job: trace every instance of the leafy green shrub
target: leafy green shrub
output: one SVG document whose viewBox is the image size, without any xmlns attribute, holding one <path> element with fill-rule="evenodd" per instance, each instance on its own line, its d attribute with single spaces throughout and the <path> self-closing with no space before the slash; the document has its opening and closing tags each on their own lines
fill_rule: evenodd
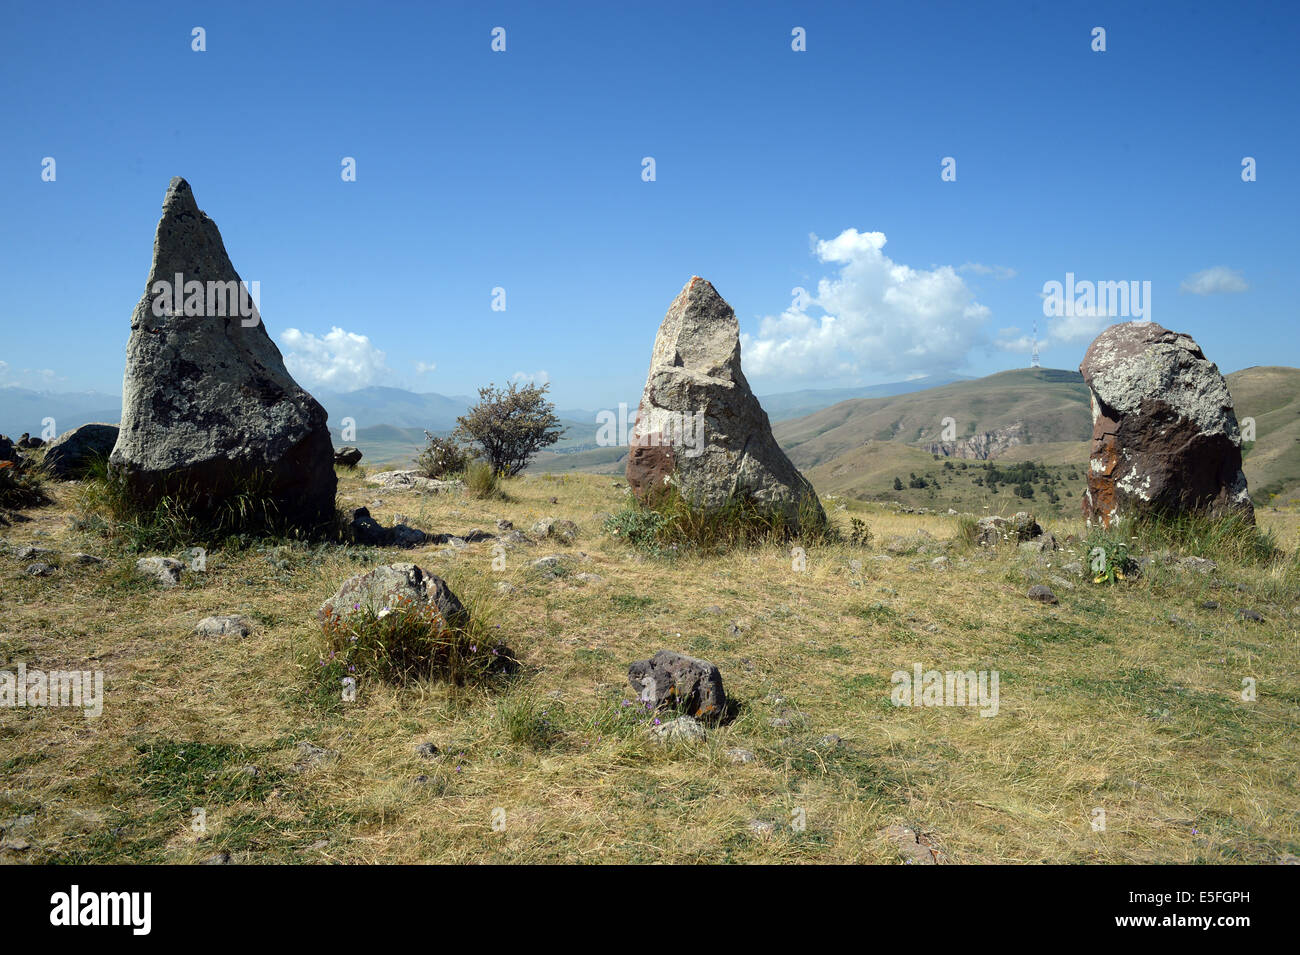
<svg viewBox="0 0 1300 955">
<path fill-rule="evenodd" d="M 493 713 L 493 726 L 505 735 L 510 742 L 537 750 L 548 750 L 561 740 L 563 735 L 558 726 L 559 702 L 551 699 L 541 701 L 530 691 L 520 688 L 502 697 L 497 703 Z"/>
<path fill-rule="evenodd" d="M 863 519 L 856 517 L 851 517 L 850 524 L 849 543 L 854 546 L 859 546 L 864 547 L 869 545 L 873 535 L 869 525 Z"/>
<path fill-rule="evenodd" d="M 426 432 L 427 444 L 418 457 L 417 468 L 424 476 L 435 479 L 443 478 L 444 476 L 465 470 L 470 461 L 469 451 L 453 437 L 439 437 Z"/>
<path fill-rule="evenodd" d="M 338 686 L 348 676 L 358 681 L 367 678 L 399 684 L 430 677 L 439 677 L 457 685 L 483 682 L 490 676 L 513 670 L 515 663 L 512 653 L 478 614 L 466 614 L 462 620 L 446 621 L 435 604 L 413 604 L 406 598 L 400 605 L 388 607 L 355 606 L 351 614 L 343 615 L 331 610 L 322 626 L 324 645 L 319 661 L 322 681 Z"/>
<path fill-rule="evenodd" d="M 512 383 L 502 390 L 492 385 L 479 389 L 480 402 L 459 418 L 454 438 L 476 444 L 494 472 L 513 477 L 523 470 L 537 451 L 557 442 L 563 433 L 559 420 L 554 413 L 554 405 L 545 399 L 549 385 L 519 387 L 517 383 Z"/>
<path fill-rule="evenodd" d="M 967 547 L 974 547 L 978 541 L 979 533 L 978 519 L 972 514 L 959 514 L 955 519 L 956 530 L 955 539 L 960 546 Z"/>
</svg>

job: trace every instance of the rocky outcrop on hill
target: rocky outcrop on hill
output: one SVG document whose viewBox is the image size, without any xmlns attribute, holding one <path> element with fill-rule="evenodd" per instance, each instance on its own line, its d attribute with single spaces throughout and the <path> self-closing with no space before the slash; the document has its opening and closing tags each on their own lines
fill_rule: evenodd
<svg viewBox="0 0 1300 955">
<path fill-rule="evenodd" d="M 1223 377 L 1190 336 L 1168 330 L 1155 323 L 1128 322 L 1109 326 L 1090 346 L 1079 368 L 1091 392 L 1093 431 L 1087 490 L 1082 504 L 1086 519 L 1107 526 L 1117 518 L 1191 513 L 1220 517 L 1233 512 L 1253 522 L 1254 514 L 1242 465 L 1241 436 L 1232 400 Z"/>
<path fill-rule="evenodd" d="M 931 442 L 926 448 L 928 453 L 962 459 L 986 460 L 994 458 L 1013 447 L 1026 443 L 1025 427 L 1021 421 L 1011 425 L 952 441 Z"/>
</svg>

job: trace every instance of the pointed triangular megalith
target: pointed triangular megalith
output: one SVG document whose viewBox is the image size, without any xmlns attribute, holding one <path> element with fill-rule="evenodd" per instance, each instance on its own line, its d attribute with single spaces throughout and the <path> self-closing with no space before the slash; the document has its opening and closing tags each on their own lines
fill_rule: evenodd
<svg viewBox="0 0 1300 955">
<path fill-rule="evenodd" d="M 325 409 L 289 375 L 280 352 L 264 327 L 249 291 L 232 265 L 215 222 L 198 208 L 188 182 L 177 176 L 169 184 L 155 238 L 152 264 L 145 292 L 132 315 L 124 380 L 121 430 L 109 464 L 122 478 L 133 503 L 147 509 L 166 497 L 178 499 L 198 517 L 214 513 L 235 496 L 247 493 L 273 505 L 280 522 L 305 529 L 331 520 L 335 511 L 336 479 Z"/>
<path fill-rule="evenodd" d="M 769 420 L 742 373 L 739 327 L 733 310 L 708 281 L 695 275 L 671 304 L 659 328 L 631 442 L 626 472 L 629 486 L 641 501 L 651 502 L 662 488 L 670 485 L 679 489 L 683 499 L 695 506 L 714 509 L 739 498 L 784 512 L 788 527 L 795 530 L 803 521 L 824 526 L 826 517 L 814 489 L 776 443 Z"/>
</svg>

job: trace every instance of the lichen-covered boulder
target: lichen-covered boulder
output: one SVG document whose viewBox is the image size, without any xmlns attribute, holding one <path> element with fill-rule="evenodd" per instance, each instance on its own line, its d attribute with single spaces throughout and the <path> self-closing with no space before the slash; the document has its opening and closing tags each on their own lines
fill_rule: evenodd
<svg viewBox="0 0 1300 955">
<path fill-rule="evenodd" d="M 332 444 L 324 408 L 292 378 L 229 258 L 215 222 L 199 209 L 186 180 L 174 177 L 167 192 L 154 243 L 153 257 L 145 292 L 132 316 L 124 382 L 122 424 L 109 466 L 123 475 L 127 494 L 145 508 L 167 496 L 179 499 L 198 517 L 214 511 L 238 495 L 251 495 L 273 506 L 279 519 L 289 526 L 311 528 L 334 519 L 336 483 Z"/>
<path fill-rule="evenodd" d="M 436 608 L 444 624 L 454 626 L 462 622 L 466 613 L 465 608 L 443 579 L 414 564 L 404 563 L 377 567 L 371 571 L 351 577 L 341 585 L 337 592 L 318 609 L 317 615 L 320 623 L 346 622 L 358 613 L 375 614 L 408 610 Z"/>
<path fill-rule="evenodd" d="M 671 305 L 658 330 L 649 370 L 632 435 L 626 472 L 629 486 L 641 501 L 650 501 L 669 484 L 675 484 L 686 502 L 712 509 L 739 497 L 784 512 L 788 524 L 797 525 L 801 517 L 822 524 L 826 517 L 813 488 L 776 443 L 769 420 L 741 371 L 739 327 L 733 310 L 708 281 L 693 276 Z"/>
<path fill-rule="evenodd" d="M 1092 342 L 1079 369 L 1090 389 L 1094 428 L 1083 512 L 1089 522 L 1108 526 L 1118 518 L 1196 513 L 1215 518 L 1234 513 L 1253 523 L 1254 513 L 1242 467 L 1241 434 L 1225 379 L 1189 335 L 1170 331 L 1153 322 L 1113 324 Z"/>
<path fill-rule="evenodd" d="M 629 668 L 628 678 L 639 699 L 653 709 L 668 708 L 678 709 L 692 717 L 716 723 L 726 715 L 727 701 L 719 669 L 710 662 L 667 650 L 661 650 L 648 660 L 634 662 Z"/>
</svg>

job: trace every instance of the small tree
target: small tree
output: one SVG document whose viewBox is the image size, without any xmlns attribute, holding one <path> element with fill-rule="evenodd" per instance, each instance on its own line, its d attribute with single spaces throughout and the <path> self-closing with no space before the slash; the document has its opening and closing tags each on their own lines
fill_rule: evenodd
<svg viewBox="0 0 1300 955">
<path fill-rule="evenodd" d="M 558 441 L 563 432 L 552 404 L 545 398 L 549 385 L 519 387 L 517 383 L 511 383 L 504 389 L 498 389 L 493 385 L 479 389 L 479 403 L 458 419 L 458 426 L 452 437 L 476 444 L 494 471 L 513 477 L 524 469 L 537 451 Z"/>
</svg>

